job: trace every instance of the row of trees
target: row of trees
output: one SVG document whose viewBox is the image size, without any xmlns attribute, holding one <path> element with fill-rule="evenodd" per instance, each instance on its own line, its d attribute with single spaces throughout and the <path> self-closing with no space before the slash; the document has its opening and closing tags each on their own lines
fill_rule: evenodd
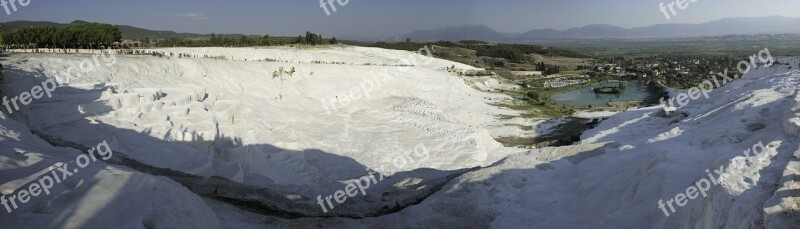
<svg viewBox="0 0 800 229">
<path fill-rule="evenodd" d="M 29 48 L 87 48 L 98 48 L 102 46 L 110 46 L 117 42 L 121 42 L 122 36 L 118 28 L 108 24 L 90 23 L 84 24 L 73 24 L 61 27 L 49 26 L 40 26 L 15 29 L 3 34 L 0 37 L 5 45 Z"/>
<path fill-rule="evenodd" d="M 538 45 L 518 44 L 499 44 L 499 46 L 504 46 L 508 47 L 512 49 L 518 50 L 526 54 L 531 54 L 533 53 L 548 56 L 557 56 L 579 58 L 588 58 L 589 56 L 570 50 L 566 49 Z"/>
<path fill-rule="evenodd" d="M 506 46 L 497 45 L 495 46 L 483 45 L 479 45 L 475 47 L 477 57 L 478 56 L 484 56 L 502 58 L 506 59 L 512 62 L 521 63 L 530 59 L 525 53 L 519 50 Z"/>
<path fill-rule="evenodd" d="M 303 36 L 298 36 L 298 38 L 292 43 L 297 44 L 319 45 L 328 44 L 334 44 L 339 43 L 337 42 L 335 37 L 328 41 L 324 40 L 322 36 L 317 34 L 312 33 L 307 31 L 305 37 Z"/>
<path fill-rule="evenodd" d="M 469 44 L 467 45 L 460 45 L 466 48 L 472 49 L 477 51 L 476 55 L 481 56 L 485 56 L 503 58 L 507 59 L 512 62 L 523 63 L 531 60 L 529 54 L 538 54 L 548 56 L 557 56 L 581 58 L 585 58 L 588 56 L 569 50 L 551 47 L 546 47 L 537 45 L 515 44 L 479 45 L 481 44 Z"/>
<path fill-rule="evenodd" d="M 549 75 L 556 74 L 560 73 L 560 66 L 556 65 L 552 65 L 546 64 L 544 62 L 540 62 L 536 64 L 536 69 L 537 71 L 541 71 L 544 75 Z"/>
<path fill-rule="evenodd" d="M 548 56 L 558 56 L 584 58 L 588 56 L 569 50 L 552 47 L 548 47 L 537 45 L 515 44 L 489 44 L 486 42 L 474 40 L 467 40 L 456 42 L 448 41 L 426 42 L 422 43 L 414 42 L 407 38 L 405 42 L 377 42 L 373 43 L 359 42 L 347 42 L 352 45 L 412 51 L 416 51 L 420 48 L 426 46 L 430 47 L 434 46 L 464 48 L 476 51 L 476 55 L 479 56 L 502 58 L 512 62 L 521 63 L 531 61 L 529 54 L 538 54 Z"/>
<path fill-rule="evenodd" d="M 317 45 L 332 44 L 339 44 L 335 37 L 327 40 L 322 38 L 322 36 L 313 33 L 307 32 L 305 36 L 300 36 L 296 38 L 286 37 L 272 37 L 268 35 L 260 36 L 254 36 L 242 35 L 238 37 L 212 34 L 210 37 L 192 38 L 172 38 L 156 41 L 154 45 L 158 47 L 173 47 L 177 46 L 184 47 L 240 47 L 265 46 L 295 44 Z M 146 38 L 140 42 L 146 45 L 152 45 L 149 39 Z"/>
</svg>

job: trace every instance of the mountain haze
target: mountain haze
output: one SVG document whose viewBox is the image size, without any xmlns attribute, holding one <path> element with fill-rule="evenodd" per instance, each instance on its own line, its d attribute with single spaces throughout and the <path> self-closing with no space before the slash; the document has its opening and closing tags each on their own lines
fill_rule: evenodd
<svg viewBox="0 0 800 229">
<path fill-rule="evenodd" d="M 497 42 L 517 42 L 557 40 L 564 39 L 591 39 L 656 38 L 679 38 L 736 35 L 771 34 L 783 34 L 800 33 L 800 18 L 792 18 L 776 16 L 770 17 L 748 18 L 729 18 L 698 24 L 660 24 L 646 27 L 626 28 L 603 24 L 597 24 L 563 30 L 549 29 L 535 29 L 522 33 L 501 33 L 485 25 L 471 25 L 455 26 L 425 30 L 418 30 L 408 34 L 389 37 L 377 38 L 362 37 L 353 40 L 387 40 L 400 41 L 409 38 L 416 41 L 463 40 L 481 40 Z M 140 40 L 146 38 L 155 39 L 178 38 L 189 38 L 206 36 L 210 34 L 184 33 L 153 30 L 125 25 L 115 25 L 122 33 L 123 39 Z M 42 21 L 12 21 L 0 23 L 0 33 L 4 33 L 16 28 L 32 26 L 66 26 L 70 24 L 91 23 L 84 21 L 74 21 L 70 23 L 58 23 Z M 218 34 L 222 36 L 240 36 L 243 34 Z M 266 35 L 270 31 L 264 31 Z"/>
<path fill-rule="evenodd" d="M 753 34 L 775 34 L 800 33 L 800 18 L 793 18 L 774 16 L 770 17 L 748 18 L 729 18 L 698 24 L 660 24 L 646 27 L 626 28 L 611 25 L 597 24 L 563 30 L 549 29 L 536 29 L 520 34 L 499 33 L 485 25 L 473 25 L 416 31 L 403 36 L 396 36 L 393 40 L 399 40 L 407 38 L 424 41 L 443 40 L 457 40 L 474 39 L 503 42 L 516 41 L 549 40 L 571 38 L 637 38 L 668 37 L 690 37 Z"/>
</svg>

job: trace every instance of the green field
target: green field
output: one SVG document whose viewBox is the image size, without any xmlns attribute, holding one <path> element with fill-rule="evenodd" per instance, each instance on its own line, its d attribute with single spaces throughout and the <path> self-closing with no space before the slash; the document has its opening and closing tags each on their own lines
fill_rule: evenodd
<svg viewBox="0 0 800 229">
<path fill-rule="evenodd" d="M 720 55 L 747 56 L 759 50 L 769 48 L 775 56 L 800 56 L 800 35 L 788 34 L 786 35 L 744 35 L 713 37 L 683 38 L 643 39 L 622 39 L 600 40 L 579 40 L 551 43 L 553 46 L 571 50 L 591 56 L 615 55 L 619 56 L 632 55 L 640 56 L 661 55 L 704 55 L 715 56 Z"/>
</svg>

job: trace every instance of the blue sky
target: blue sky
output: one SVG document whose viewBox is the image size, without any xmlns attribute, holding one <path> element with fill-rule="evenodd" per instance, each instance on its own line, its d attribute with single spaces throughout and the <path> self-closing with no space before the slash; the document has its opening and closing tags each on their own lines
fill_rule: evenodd
<svg viewBox="0 0 800 229">
<path fill-rule="evenodd" d="M 408 33 L 414 30 L 471 24 L 487 25 L 501 32 L 524 32 L 531 29 L 548 28 L 562 29 L 593 24 L 608 24 L 626 27 L 635 27 L 666 23 L 697 23 L 731 17 L 756 17 L 776 15 L 790 17 L 800 17 L 800 0 L 697 0 L 668 21 L 658 9 L 659 2 L 670 3 L 666 0 L 401 0 L 350 0 L 345 6 L 337 6 L 337 11 L 327 16 L 320 6 L 320 0 L 138 0 L 134 1 L 110 0 L 31 0 L 30 4 L 9 15 L 0 12 L 0 21 L 25 20 L 68 22 L 75 20 L 82 20 L 115 24 L 123 24 L 152 29 L 202 33 L 233 33 L 287 35 L 296 35 L 309 30 L 328 36 L 352 37 L 367 36 L 388 36 Z"/>
</svg>

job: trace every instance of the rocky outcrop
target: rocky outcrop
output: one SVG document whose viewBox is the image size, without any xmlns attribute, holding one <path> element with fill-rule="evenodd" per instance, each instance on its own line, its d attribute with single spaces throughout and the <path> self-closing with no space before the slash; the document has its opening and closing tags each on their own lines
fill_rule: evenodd
<svg viewBox="0 0 800 229">
<path fill-rule="evenodd" d="M 783 123 L 786 133 L 792 135 L 800 137 L 800 92 L 794 98 L 789 108 L 786 112 L 784 116 Z"/>
<path fill-rule="evenodd" d="M 793 160 L 788 163 L 786 168 L 783 172 L 779 187 L 771 198 L 764 203 L 764 223 L 766 228 L 796 228 L 800 223 L 800 147 L 795 151 Z"/>
<path fill-rule="evenodd" d="M 793 155 L 793 159 L 788 163 L 780 181 L 780 185 L 771 198 L 765 202 L 764 207 L 765 227 L 770 228 L 796 228 L 800 223 L 800 146 L 797 147 Z M 800 138 L 800 94 L 797 94 L 792 101 L 784 116 L 783 123 L 786 133 Z"/>
</svg>

